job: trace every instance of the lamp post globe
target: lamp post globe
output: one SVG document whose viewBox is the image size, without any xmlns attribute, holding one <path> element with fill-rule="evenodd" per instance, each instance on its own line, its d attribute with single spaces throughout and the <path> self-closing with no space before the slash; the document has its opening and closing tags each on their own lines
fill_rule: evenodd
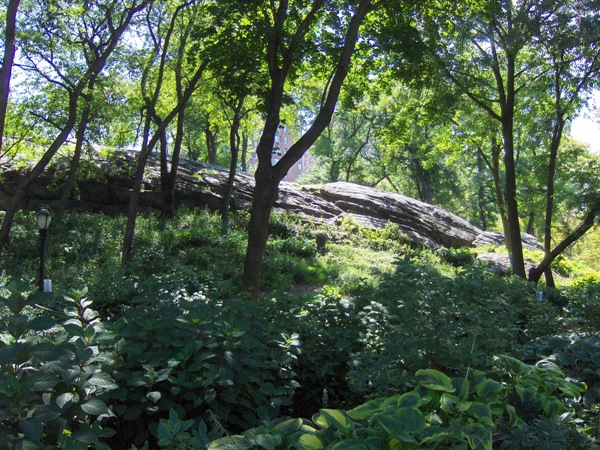
<svg viewBox="0 0 600 450">
<path fill-rule="evenodd" d="M 40 242 L 40 259 L 39 278 L 38 283 L 40 291 L 44 292 L 44 280 L 45 246 L 46 233 L 49 226 L 51 222 L 51 216 L 50 212 L 46 209 L 41 209 L 37 214 L 37 218 L 39 230 Z"/>
</svg>

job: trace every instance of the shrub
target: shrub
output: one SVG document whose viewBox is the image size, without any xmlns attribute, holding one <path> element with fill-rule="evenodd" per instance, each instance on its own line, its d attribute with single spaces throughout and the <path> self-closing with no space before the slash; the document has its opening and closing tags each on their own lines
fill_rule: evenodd
<svg viewBox="0 0 600 450">
<path fill-rule="evenodd" d="M 113 436 L 114 430 L 103 425 L 103 420 L 115 416 L 106 403 L 108 393 L 118 387 L 106 368 L 112 362 L 110 347 L 113 342 L 111 333 L 107 331 L 94 310 L 90 309 L 90 302 L 84 299 L 85 291 L 75 292 L 63 299 L 68 305 L 64 310 L 66 319 L 60 328 L 51 316 L 40 314 L 32 318 L 27 314 L 33 307 L 38 308 L 49 300 L 49 295 L 37 292 L 26 297 L 24 292 L 28 285 L 15 280 L 6 286 L 9 295 L 0 299 L 12 314 L 0 337 L 0 446 L 37 448 L 44 447 L 86 449 L 91 445 L 98 449 L 111 449 L 101 440 Z"/>
<path fill-rule="evenodd" d="M 502 448 L 519 448 L 526 443 L 529 448 L 549 448 L 548 444 L 563 448 L 584 449 L 592 446 L 592 440 L 578 430 L 572 410 L 563 402 L 567 399 L 578 399 L 585 386 L 567 380 L 558 367 L 549 361 L 543 361 L 531 366 L 507 356 L 497 358 L 497 371 L 489 376 L 477 371 L 468 378 L 450 378 L 441 372 L 425 368 L 415 373 L 416 387 L 409 392 L 372 400 L 351 410 L 322 409 L 310 419 L 288 419 L 248 430 L 240 435 L 222 438 L 211 443 L 209 449 L 214 450 L 231 448 L 248 449 L 257 446 L 269 448 L 303 448 L 308 449 L 331 448 L 467 448 L 492 450 L 494 444 Z M 553 441 L 548 443 L 549 429 Z"/>
<path fill-rule="evenodd" d="M 254 317 L 245 302 L 228 299 L 225 306 L 210 300 L 200 292 L 188 297 L 183 293 L 177 298 L 164 296 L 155 303 L 146 300 L 143 307 L 131 308 L 112 325 L 118 344 L 114 376 L 119 386 L 110 401 L 118 418 L 116 425 L 121 442 L 111 442 L 116 448 L 132 442 L 138 445 L 157 438 L 159 421 L 168 417 L 170 409 L 183 418 L 203 419 L 207 423 L 215 420 L 225 429 L 235 432 L 276 416 L 283 407 L 289 406 L 296 383 L 291 366 L 295 356 L 297 342 L 295 338 L 270 328 L 269 323 Z"/>
</svg>

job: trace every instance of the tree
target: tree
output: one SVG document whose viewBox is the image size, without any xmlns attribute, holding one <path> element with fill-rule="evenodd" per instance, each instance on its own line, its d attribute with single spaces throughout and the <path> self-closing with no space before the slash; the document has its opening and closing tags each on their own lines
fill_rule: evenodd
<svg viewBox="0 0 600 450">
<path fill-rule="evenodd" d="M 242 281 L 242 288 L 251 293 L 253 298 L 258 298 L 263 255 L 268 237 L 268 224 L 272 208 L 276 202 L 279 184 L 291 166 L 297 162 L 323 131 L 331 119 L 358 40 L 360 27 L 367 14 L 376 9 L 379 4 L 370 0 L 362 0 L 356 5 L 318 0 L 291 4 L 284 0 L 272 9 L 265 9 L 260 23 L 262 35 L 259 39 L 264 45 L 270 83 L 266 99 L 265 125 L 257 148 L 258 166 L 255 175 L 255 185 L 248 231 L 248 243 L 246 251 Z M 331 71 L 331 76 L 323 91 L 323 100 L 310 127 L 275 165 L 271 165 L 271 154 L 280 119 L 287 84 L 293 78 L 302 60 L 323 56 L 318 45 L 314 46 L 313 42 L 331 45 L 330 52 L 325 57 Z M 317 51 L 308 54 L 307 47 Z M 250 21 L 259 20 L 256 15 Z"/>
<path fill-rule="evenodd" d="M 13 65 L 16 47 L 16 30 L 17 12 L 20 4 L 20 0 L 9 0 L 6 12 L 6 23 L 4 31 L 4 51 L 2 60 L 2 64 L 0 68 L 0 160 L 3 154 L 3 139 L 5 124 L 8 102 L 8 98 Z"/>
<path fill-rule="evenodd" d="M 598 22 L 600 10 L 596 2 L 575 1 L 563 3 L 556 9 L 551 17 L 541 28 L 541 41 L 545 55 L 551 64 L 551 69 L 548 73 L 548 86 L 553 99 L 552 103 L 554 115 L 552 122 L 552 131 L 549 145 L 546 188 L 546 207 L 544 227 L 544 260 L 529 273 L 529 279 L 534 282 L 538 281 L 542 273 L 546 274 L 546 285 L 554 286 L 550 264 L 564 249 L 590 229 L 600 208 L 600 200 L 590 202 L 588 211 L 581 225 L 555 248 L 552 250 L 552 227 L 555 203 L 555 176 L 559 150 L 563 134 L 567 121 L 574 116 L 582 102 L 582 96 L 592 86 L 600 70 L 600 26 Z"/>
<path fill-rule="evenodd" d="M 5 245 L 8 240 L 14 216 L 20 207 L 25 193 L 34 180 L 39 177 L 59 149 L 70 135 L 77 121 L 79 100 L 91 81 L 97 78 L 135 15 L 145 7 L 149 0 L 142 0 L 127 4 L 122 1 L 113 0 L 100 4 L 88 11 L 89 15 L 71 16 L 68 9 L 63 9 L 60 4 L 40 5 L 32 11 L 28 20 L 31 25 L 30 36 L 23 50 L 27 70 L 38 75 L 41 79 L 64 90 L 66 97 L 66 113 L 56 125 L 59 130 L 47 150 L 18 187 L 5 215 L 0 232 L 0 245 Z"/>
<path fill-rule="evenodd" d="M 147 30 L 152 47 L 148 55 L 140 82 L 142 94 L 144 101 L 144 127 L 141 147 L 138 157 L 135 175 L 127 213 L 127 220 L 122 249 L 122 258 L 123 264 L 129 262 L 132 256 L 135 228 L 145 168 L 149 157 L 157 143 L 165 137 L 166 129 L 185 107 L 192 94 L 196 89 L 201 78 L 209 62 L 208 58 L 196 61 L 196 65 L 190 75 L 184 90 L 177 93 L 177 99 L 166 115 L 161 117 L 157 111 L 157 107 L 163 87 L 168 57 L 173 50 L 171 46 L 171 40 L 175 31 L 178 17 L 185 9 L 194 5 L 195 1 L 191 0 L 174 6 L 169 4 L 157 4 L 158 10 L 150 10 L 147 19 Z M 161 28 L 165 13 L 169 11 L 169 7 L 173 7 L 170 12 L 171 16 L 166 30 Z M 179 46 L 185 45 L 185 40 L 177 42 Z M 152 124 L 156 125 L 151 136 Z M 176 47 L 175 53 L 179 53 Z"/>
</svg>

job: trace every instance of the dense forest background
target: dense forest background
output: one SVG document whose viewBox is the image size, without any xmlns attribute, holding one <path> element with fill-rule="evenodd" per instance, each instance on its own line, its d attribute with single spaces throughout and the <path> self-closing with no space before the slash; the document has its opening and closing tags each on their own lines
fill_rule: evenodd
<svg viewBox="0 0 600 450">
<path fill-rule="evenodd" d="M 299 0 L 291 2 L 171 0 L 3 0 L 3 55 L 0 73 L 0 167 L 22 167 L 26 174 L 1 216 L 3 301 L 1 345 L 0 443 L 5 446 L 87 448 L 240 446 L 322 448 L 328 445 L 409 448 L 456 445 L 460 448 L 588 448 L 598 436 L 598 354 L 600 156 L 569 136 L 570 125 L 598 87 L 600 25 L 599 2 L 588 0 L 500 1 Z M 304 219 L 272 216 L 281 180 L 308 150 L 319 159 L 316 169 L 299 181 L 312 184 L 343 180 L 404 194 L 449 210 L 485 230 L 502 231 L 511 263 L 510 277 L 490 276 L 469 250 L 430 251 L 409 246 L 398 229 L 368 230 L 343 220 L 335 229 Z M 80 178 L 98 176 L 94 160 L 99 155 L 116 160 L 123 149 L 137 156 L 126 218 L 70 213 Z M 23 200 L 34 182 L 51 164 L 66 168 L 52 187 L 62 195 L 51 207 L 54 235 L 48 245 L 56 293 L 35 293 L 36 244 Z M 229 167 L 227 190 L 216 216 L 204 210 L 179 211 L 174 188 L 181 157 Z M 149 157 L 161 160 L 161 214 L 141 214 L 139 202 Z M 250 212 L 231 214 L 236 170 L 247 171 L 251 152 L 258 156 Z M 271 156 L 282 123 L 297 137 L 277 163 Z M 530 255 L 521 242 L 523 231 L 538 237 L 545 250 Z M 536 264 L 526 273 L 525 258 Z"/>
</svg>

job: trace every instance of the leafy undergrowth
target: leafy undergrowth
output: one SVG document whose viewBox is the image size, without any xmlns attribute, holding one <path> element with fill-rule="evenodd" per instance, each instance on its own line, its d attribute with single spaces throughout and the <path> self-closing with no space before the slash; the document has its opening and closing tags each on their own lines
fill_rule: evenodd
<svg viewBox="0 0 600 450">
<path fill-rule="evenodd" d="M 119 255 L 124 219 L 87 214 L 67 214 L 54 222 L 48 240 L 48 272 L 53 281 L 54 294 L 35 293 L 38 245 L 34 221 L 19 215 L 10 246 L 2 257 L 2 308 L 0 312 L 0 447 L 49 448 L 329 448 L 591 448 L 596 437 L 600 396 L 600 278 L 594 273 L 572 278 L 567 288 L 543 291 L 519 278 L 494 276 L 465 249 L 438 253 L 409 247 L 398 230 L 390 226 L 378 232 L 366 230 L 345 219 L 339 226 L 317 224 L 289 215 L 275 215 L 265 262 L 265 293 L 256 304 L 239 298 L 237 289 L 245 243 L 246 216 L 235 216 L 229 236 L 221 237 L 218 217 L 204 211 L 187 212 L 170 222 L 153 215 L 140 217 L 132 264 L 122 268 Z"/>
</svg>

